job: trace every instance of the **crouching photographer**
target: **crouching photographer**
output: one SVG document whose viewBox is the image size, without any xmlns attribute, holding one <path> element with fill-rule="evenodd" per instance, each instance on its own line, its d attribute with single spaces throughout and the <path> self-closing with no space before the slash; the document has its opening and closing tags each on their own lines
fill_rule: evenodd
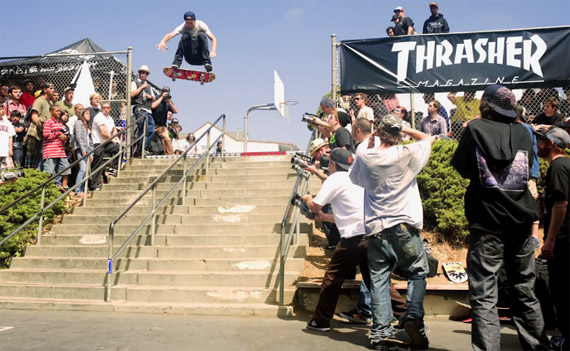
<svg viewBox="0 0 570 351">
<path fill-rule="evenodd" d="M 340 148 L 331 151 L 329 167 L 330 174 L 314 199 L 311 195 L 304 195 L 300 198 L 307 204 L 310 210 L 314 215 L 314 220 L 336 223 L 341 238 L 335 249 L 327 270 L 324 276 L 319 299 L 314 318 L 307 324 L 307 328 L 320 331 L 330 331 L 330 321 L 333 317 L 342 284 L 353 272 L 355 268 L 359 265 L 364 280 L 368 286 L 369 278 L 366 254 L 369 240 L 364 236 L 365 231 L 364 227 L 363 216 L 364 190 L 350 181 L 348 170 L 353 161 L 353 157 L 350 151 Z M 324 205 L 330 203 L 332 210 L 332 214 L 323 213 L 322 209 Z"/>
<path fill-rule="evenodd" d="M 310 143 L 309 148 L 309 156 L 312 158 L 305 168 L 305 170 L 311 173 L 316 175 L 321 181 L 325 181 L 328 177 L 328 172 L 329 158 L 330 148 L 328 143 L 321 138 L 317 138 Z"/>
</svg>

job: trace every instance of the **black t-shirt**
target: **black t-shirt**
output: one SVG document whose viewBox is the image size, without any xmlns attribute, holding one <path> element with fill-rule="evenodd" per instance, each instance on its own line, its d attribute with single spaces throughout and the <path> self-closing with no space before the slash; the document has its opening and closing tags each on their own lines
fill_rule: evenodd
<svg viewBox="0 0 570 351">
<path fill-rule="evenodd" d="M 535 118 L 532 122 L 532 124 L 539 125 L 543 124 L 544 125 L 552 125 L 560 127 L 564 126 L 563 125 L 563 118 L 561 114 L 557 112 L 555 112 L 555 113 L 552 117 L 548 117 L 543 113 L 542 113 L 535 117 Z"/>
<path fill-rule="evenodd" d="M 99 108 L 87 107 L 86 110 L 90 111 L 89 129 L 90 128 L 91 130 L 95 116 L 101 111 Z"/>
<path fill-rule="evenodd" d="M 351 135 L 349 131 L 343 127 L 342 127 L 333 132 L 329 140 L 329 146 L 331 150 L 340 147 L 346 146 L 346 149 L 353 153 L 354 153 L 354 143 Z"/>
<path fill-rule="evenodd" d="M 413 28 L 414 23 L 412 19 L 408 17 L 404 17 L 404 19 L 399 22 L 395 27 L 394 29 L 395 35 L 408 35 L 408 28 L 412 26 Z"/>
<path fill-rule="evenodd" d="M 553 160 L 547 172 L 546 179 L 545 202 L 545 219 L 544 229 L 545 237 L 546 239 L 550 224 L 553 206 L 555 202 L 566 201 L 570 203 L 570 158 L 564 157 L 560 157 L 554 160 Z M 567 205 L 565 217 L 561 228 L 556 239 L 568 238 L 570 231 L 570 205 Z"/>
<path fill-rule="evenodd" d="M 16 132 L 16 134 L 14 137 L 14 143 L 20 143 L 20 147 L 24 140 L 24 138 L 27 132 L 27 127 L 25 123 L 19 122 L 17 123 L 19 124 L 13 125 L 15 129 L 18 128 L 22 127 L 24 128 L 22 132 Z"/>
<path fill-rule="evenodd" d="M 152 115 L 154 119 L 155 123 L 155 127 L 163 126 L 167 126 L 167 115 L 168 111 L 172 111 L 171 107 L 170 106 L 167 102 L 163 101 L 154 109 L 152 109 Z"/>
</svg>

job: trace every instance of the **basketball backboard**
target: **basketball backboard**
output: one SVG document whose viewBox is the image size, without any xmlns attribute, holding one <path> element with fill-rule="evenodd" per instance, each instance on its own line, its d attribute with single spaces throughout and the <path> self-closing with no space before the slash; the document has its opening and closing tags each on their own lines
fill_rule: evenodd
<svg viewBox="0 0 570 351">
<path fill-rule="evenodd" d="M 280 114 L 282 118 L 288 118 L 286 111 L 286 107 L 284 97 L 284 85 L 281 79 L 276 71 L 274 71 L 274 105 Z"/>
</svg>

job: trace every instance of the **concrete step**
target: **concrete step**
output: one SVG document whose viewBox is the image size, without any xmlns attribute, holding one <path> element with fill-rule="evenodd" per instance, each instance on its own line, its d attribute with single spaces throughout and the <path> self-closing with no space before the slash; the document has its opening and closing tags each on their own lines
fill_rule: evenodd
<svg viewBox="0 0 570 351">
<path fill-rule="evenodd" d="M 274 260 L 265 258 L 221 258 L 199 259 L 184 258 L 180 259 L 145 258 L 118 258 L 113 263 L 113 271 L 127 271 L 131 270 L 138 271 L 227 271 L 252 271 L 265 272 L 274 271 L 279 269 L 278 264 Z M 10 269 L 25 269 L 31 271 L 35 271 L 40 269 L 91 270 L 99 270 L 108 268 L 108 258 L 70 257 L 33 257 L 23 256 L 12 259 Z M 299 271 L 303 268 L 304 262 L 304 258 L 295 258 L 291 257 L 287 259 L 286 266 L 287 270 L 294 270 Z"/>
<path fill-rule="evenodd" d="M 158 303 L 185 303 L 191 301 L 199 301 L 203 303 L 260 303 L 275 304 L 277 300 L 278 289 L 268 288 L 242 287 L 222 287 L 218 286 L 206 287 L 152 286 L 139 286 L 120 284 L 112 287 L 111 298 L 113 302 L 122 302 L 126 301 L 133 302 Z M 0 287 L 0 300 L 5 297 L 56 299 L 89 300 L 95 300 L 104 301 L 105 293 L 105 287 L 101 284 L 84 284 L 16 283 L 4 282 Z M 286 290 L 285 297 L 286 304 L 292 303 L 294 290 Z"/>
<path fill-rule="evenodd" d="M 155 235 L 155 245 L 160 246 L 184 246 L 207 245 L 240 245 L 244 244 L 257 245 L 278 245 L 281 239 L 279 234 L 274 233 L 272 234 L 217 234 L 201 235 L 203 234 L 191 235 L 178 234 L 172 235 Z M 47 235 L 42 238 L 42 245 L 48 246 L 53 245 L 85 245 L 87 246 L 108 245 L 107 240 L 108 236 L 101 235 L 69 234 L 61 235 Z M 139 235 L 132 239 L 130 246 L 147 246 L 151 244 L 151 235 Z M 122 244 L 128 239 L 129 235 L 115 235 L 115 244 Z M 306 235 L 299 236 L 299 242 L 303 244 L 307 244 L 308 240 Z"/>
<path fill-rule="evenodd" d="M 217 214 L 248 213 L 272 213 L 281 212 L 283 216 L 286 205 L 268 205 L 258 206 L 254 205 L 232 206 L 223 206 L 205 205 L 201 206 L 191 205 L 162 206 L 157 210 L 157 214 L 164 215 L 182 215 L 191 214 L 195 215 L 202 214 Z M 98 215 L 119 215 L 127 206 L 109 206 L 107 207 L 99 207 L 95 210 L 90 207 L 77 207 L 73 209 L 73 215 L 92 215 L 95 213 Z M 145 215 L 151 212 L 151 206 L 135 206 L 127 213 L 130 215 Z"/>
<path fill-rule="evenodd" d="M 261 233 L 281 233 L 281 228 L 280 223 L 268 222 L 251 224 L 247 223 L 238 223 L 198 224 L 190 225 L 158 224 L 156 227 L 156 234 L 201 234 L 205 235 L 210 234 L 224 234 L 229 233 L 238 234 Z M 109 235 L 109 226 L 107 223 L 86 225 L 82 224 L 57 224 L 52 226 L 51 233 L 60 234 L 90 234 Z M 126 224 L 119 223 L 115 228 L 115 234 L 131 234 L 139 225 Z M 303 217 L 300 227 L 302 233 L 312 233 L 313 228 L 313 224 Z M 144 225 L 139 233 L 141 235 L 151 233 L 150 225 Z M 286 230 L 290 230 L 290 225 L 286 225 Z"/>
<path fill-rule="evenodd" d="M 282 219 L 285 206 L 282 211 L 271 213 L 260 213 L 262 214 L 250 213 L 241 214 L 239 213 L 197 214 L 179 215 L 175 214 L 171 215 L 157 215 L 155 221 L 159 224 L 198 224 L 209 223 L 213 224 L 220 223 L 263 223 L 269 221 L 277 223 Z M 92 223 L 96 221 L 104 223 L 110 223 L 117 217 L 114 215 L 94 215 L 90 216 L 86 215 L 69 215 L 64 217 L 63 224 L 69 224 Z M 125 215 L 120 222 L 124 224 L 140 224 L 148 216 L 142 215 Z"/>
<path fill-rule="evenodd" d="M 280 166 L 278 167 L 266 167 L 244 168 L 237 167 L 233 168 L 215 168 L 209 169 L 207 173 L 205 169 L 194 169 L 191 171 L 187 171 L 189 175 L 199 175 L 220 176 L 229 176 L 233 175 L 240 176 L 250 176 L 254 175 L 257 176 L 264 175 L 268 176 L 275 175 L 279 175 L 291 173 L 291 174 L 296 173 L 290 166 Z M 121 177 L 138 177 L 147 175 L 154 176 L 159 176 L 165 169 L 160 170 L 158 169 L 154 170 L 150 169 L 127 169 L 121 171 Z M 180 176 L 184 174 L 184 169 L 172 168 L 166 175 L 175 176 Z"/>
<path fill-rule="evenodd" d="M 258 162 L 250 163 L 252 162 L 211 162 L 208 167 L 210 169 L 239 169 L 270 168 L 287 167 L 291 168 L 291 164 L 290 159 L 282 161 Z M 153 171 L 157 170 L 162 171 L 172 163 L 164 164 L 138 164 L 134 163 L 131 165 L 127 165 L 125 170 L 130 171 L 135 171 L 148 170 Z M 180 162 L 171 169 L 180 170 L 184 169 L 184 165 Z M 205 161 L 195 168 L 200 169 L 206 169 Z M 186 169 L 190 169 L 194 163 L 187 161 Z"/>
<path fill-rule="evenodd" d="M 0 309 L 31 310 L 87 311 L 95 312 L 112 312 L 170 314 L 196 315 L 251 316 L 274 317 L 289 317 L 293 316 L 293 310 L 292 306 L 281 306 L 266 304 L 238 303 L 145 303 L 127 302 L 121 301 L 117 303 L 113 301 L 109 303 L 102 301 L 94 300 L 51 299 L 10 297 L 0 296 Z"/>
<path fill-rule="evenodd" d="M 194 189 L 186 191 L 186 198 L 210 197 L 214 197 L 259 196 L 264 196 L 268 197 L 275 196 L 283 196 L 290 195 L 293 187 L 272 187 L 274 188 L 258 189 L 236 189 L 210 190 L 204 190 Z M 139 190 L 112 190 L 104 189 L 101 191 L 97 191 L 93 194 L 92 199 L 108 199 L 127 198 L 134 199 L 142 192 Z M 155 190 L 155 197 L 157 201 L 169 193 L 169 190 Z M 170 195 L 177 198 L 183 196 L 183 191 L 181 188 L 176 190 Z M 152 191 L 145 193 L 145 197 L 152 197 Z"/>
<path fill-rule="evenodd" d="M 140 272 L 128 270 L 112 272 L 113 285 L 122 284 L 145 286 L 168 286 L 189 287 L 212 286 L 235 287 L 249 287 L 268 288 L 278 284 L 278 270 L 272 273 L 251 271 L 233 272 L 216 271 L 202 272 L 188 272 L 180 271 L 176 272 L 166 271 Z M 12 269 L 0 271 L 0 284 L 9 283 L 25 283 L 30 282 L 46 284 L 64 284 L 68 283 L 79 284 L 104 284 L 108 275 L 106 269 L 94 270 L 42 270 L 32 271 Z M 298 273 L 285 273 L 285 284 L 290 285 L 296 281 Z"/>
<path fill-rule="evenodd" d="M 121 258 L 127 257 L 130 258 L 201 258 L 206 259 L 219 257 L 244 258 L 274 258 L 278 256 L 278 248 L 274 245 L 231 245 L 223 246 L 181 246 L 175 247 L 161 246 L 127 247 L 121 255 Z M 36 245 L 27 247 L 26 252 L 26 256 L 33 257 L 108 257 L 108 248 L 104 246 L 63 245 L 53 246 Z M 290 249 L 289 254 L 290 257 L 304 257 L 307 249 L 301 245 Z M 114 246 L 115 253 L 119 246 Z"/>
<path fill-rule="evenodd" d="M 235 156 L 229 157 L 216 157 L 210 158 L 210 162 L 214 164 L 219 163 L 225 164 L 226 163 L 240 163 L 253 164 L 257 163 L 278 162 L 290 162 L 292 155 L 273 155 L 269 156 L 258 156 L 236 157 Z M 132 165 L 168 165 L 172 163 L 174 159 L 157 159 L 132 159 Z"/>
</svg>

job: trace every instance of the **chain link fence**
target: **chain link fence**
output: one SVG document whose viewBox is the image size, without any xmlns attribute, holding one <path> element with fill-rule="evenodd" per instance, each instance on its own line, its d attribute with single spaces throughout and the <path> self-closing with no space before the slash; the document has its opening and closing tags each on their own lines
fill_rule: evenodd
<svg viewBox="0 0 570 351">
<path fill-rule="evenodd" d="M 26 90 L 33 94 L 41 89 L 46 81 L 54 84 L 58 100 L 63 100 L 65 87 L 71 87 L 75 89 L 73 104 L 81 104 L 85 107 L 90 106 L 89 96 L 93 93 L 99 93 L 102 97 L 102 102 L 110 101 L 112 110 L 111 114 L 117 126 L 124 126 L 124 122 L 127 116 L 127 98 L 131 90 L 128 85 L 127 72 L 133 72 L 128 65 L 128 51 L 122 52 L 99 52 L 75 54 L 74 53 L 50 54 L 42 56 L 0 58 L 0 84 L 5 85 L 9 88 L 15 86 L 20 87 L 23 93 Z"/>
</svg>

